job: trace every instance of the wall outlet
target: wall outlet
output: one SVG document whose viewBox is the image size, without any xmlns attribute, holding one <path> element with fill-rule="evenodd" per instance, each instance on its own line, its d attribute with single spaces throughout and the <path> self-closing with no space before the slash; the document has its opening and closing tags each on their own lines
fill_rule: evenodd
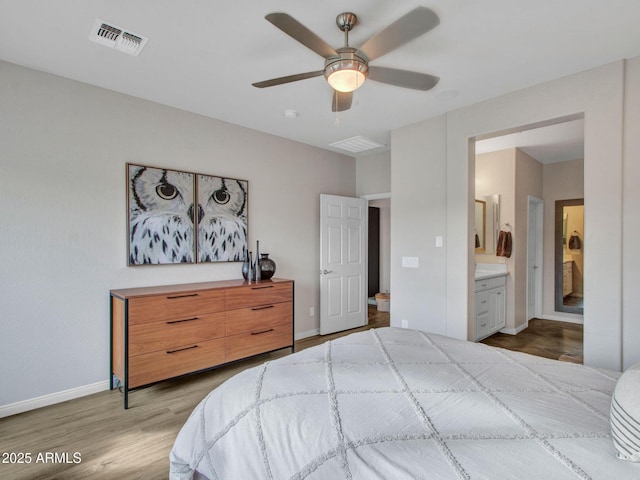
<svg viewBox="0 0 640 480">
<path fill-rule="evenodd" d="M 309 315 L 310 317 L 314 317 L 315 315 L 315 307 L 313 306 L 312 305 L 309 309 Z"/>
<path fill-rule="evenodd" d="M 403 328 L 408 328 L 408 320 L 404 319 L 401 322 L 402 329 Z"/>
</svg>

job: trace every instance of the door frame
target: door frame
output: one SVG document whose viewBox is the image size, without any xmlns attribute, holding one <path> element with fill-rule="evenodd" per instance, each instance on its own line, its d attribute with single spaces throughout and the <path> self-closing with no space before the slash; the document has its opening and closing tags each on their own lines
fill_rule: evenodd
<svg viewBox="0 0 640 480">
<path fill-rule="evenodd" d="M 534 289 L 535 291 L 534 318 L 542 318 L 542 302 L 543 280 L 543 264 L 544 220 L 544 201 L 537 197 L 528 194 L 528 212 L 527 235 L 527 266 L 526 307 L 527 327 L 529 320 L 529 269 L 533 268 L 535 271 Z M 530 218 L 535 214 L 537 228 L 533 235 L 535 235 L 535 240 L 534 265 L 530 265 L 530 258 L 529 253 L 531 233 L 529 230 Z"/>
<path fill-rule="evenodd" d="M 359 198 L 365 199 L 369 202 L 373 200 L 389 199 L 393 198 L 391 192 L 381 192 L 383 193 L 359 195 Z M 392 289 L 392 279 L 393 278 L 389 277 L 389 291 L 393 290 Z M 368 257 L 369 253 L 367 249 L 367 263 L 368 261 Z M 367 286 L 367 292 L 368 290 L 368 284 Z M 392 309 L 392 303 L 390 307 Z"/>
</svg>

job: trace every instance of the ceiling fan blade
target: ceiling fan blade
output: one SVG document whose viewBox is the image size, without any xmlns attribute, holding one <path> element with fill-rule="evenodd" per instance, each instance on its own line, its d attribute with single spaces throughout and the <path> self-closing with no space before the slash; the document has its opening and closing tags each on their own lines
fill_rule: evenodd
<svg viewBox="0 0 640 480">
<path fill-rule="evenodd" d="M 370 80 L 406 88 L 425 91 L 429 90 L 435 86 L 439 81 L 439 77 L 421 73 L 391 68 L 379 67 L 369 67 L 368 78 Z"/>
<path fill-rule="evenodd" d="M 440 22 L 439 18 L 436 13 L 426 7 L 420 6 L 410 12 L 397 20 L 383 30 L 372 37 L 360 47 L 359 52 L 363 53 L 370 61 L 383 55 L 420 36 L 437 26 Z"/>
<path fill-rule="evenodd" d="M 315 77 L 324 75 L 324 70 L 319 70 L 321 71 L 316 71 L 303 73 L 282 77 L 272 79 L 264 81 L 258 82 L 252 84 L 254 87 L 261 88 L 269 87 L 297 81 Z"/>
<path fill-rule="evenodd" d="M 351 108 L 352 100 L 353 96 L 353 92 L 339 92 L 334 90 L 332 101 L 332 112 L 338 112 L 347 110 Z"/>
<path fill-rule="evenodd" d="M 325 58 L 338 55 L 334 49 L 323 40 L 310 30 L 292 17 L 285 13 L 272 13 L 265 16 L 266 20 L 293 38 L 321 56 Z"/>
</svg>

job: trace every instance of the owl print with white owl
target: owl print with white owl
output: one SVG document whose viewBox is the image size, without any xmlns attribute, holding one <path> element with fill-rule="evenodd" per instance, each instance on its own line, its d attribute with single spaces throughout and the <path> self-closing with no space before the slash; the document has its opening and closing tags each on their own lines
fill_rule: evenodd
<svg viewBox="0 0 640 480">
<path fill-rule="evenodd" d="M 248 182 L 246 181 L 137 165 L 127 164 L 129 227 L 129 243 L 128 260 L 130 265 L 231 261 L 242 261 L 247 250 L 247 198 Z M 193 233 L 198 230 L 197 241 Z"/>
<path fill-rule="evenodd" d="M 238 180 L 204 175 L 197 175 L 198 216 L 198 262 L 230 261 L 235 262 L 243 261 L 247 247 L 247 218 L 246 214 L 247 188 L 247 182 Z"/>
</svg>

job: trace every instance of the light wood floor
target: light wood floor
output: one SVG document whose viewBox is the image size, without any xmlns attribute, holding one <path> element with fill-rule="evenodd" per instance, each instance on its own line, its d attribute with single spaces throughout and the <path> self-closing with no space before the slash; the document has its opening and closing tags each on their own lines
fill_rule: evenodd
<svg viewBox="0 0 640 480">
<path fill-rule="evenodd" d="M 31 453 L 31 464 L 0 464 L 0 478 L 13 480 L 32 479 L 42 480 L 109 479 L 133 479 L 150 480 L 168 478 L 169 465 L 168 456 L 178 432 L 195 406 L 214 388 L 235 374 L 245 369 L 288 354 L 289 348 L 204 373 L 168 381 L 131 393 L 129 397 L 130 409 L 123 410 L 122 395 L 117 391 L 106 391 L 43 408 L 0 419 L 0 453 Z M 310 337 L 296 342 L 296 352 L 355 331 L 389 326 L 389 314 L 369 308 L 369 324 L 365 327 L 325 336 Z M 35 463 L 40 452 L 44 459 L 47 452 L 67 454 L 71 462 L 76 451 L 82 456 L 80 463 Z"/>
</svg>

